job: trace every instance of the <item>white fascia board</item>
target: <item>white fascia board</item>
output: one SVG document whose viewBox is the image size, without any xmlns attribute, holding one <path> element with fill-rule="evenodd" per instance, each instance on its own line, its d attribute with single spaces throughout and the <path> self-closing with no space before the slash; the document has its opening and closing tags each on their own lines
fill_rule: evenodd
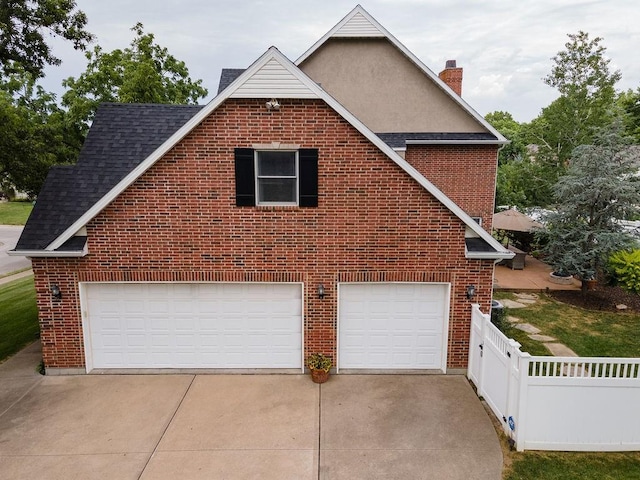
<svg viewBox="0 0 640 480">
<path fill-rule="evenodd" d="M 430 69 L 362 7 L 358 4 L 354 9 L 326 34 L 296 60 L 295 64 L 298 65 L 309 57 L 318 49 L 353 17 L 359 13 L 369 20 L 377 29 L 411 61 L 429 77 L 451 98 L 463 108 L 472 117 L 497 138 L 498 142 L 503 143 L 508 143 L 508 140 L 490 124 L 477 112 L 458 95 Z M 374 38 L 381 38 L 377 36 Z"/>
<path fill-rule="evenodd" d="M 305 78 L 301 80 L 307 87 L 317 92 L 318 85 L 305 75 L 274 47 L 270 47 L 267 51 L 248 68 L 233 82 L 162 144 L 113 188 L 50 244 L 44 249 L 48 251 L 54 251 L 72 237 L 76 235 L 79 230 L 83 228 L 111 202 L 142 175 L 222 104 L 226 100 L 249 78 L 271 59 L 275 58 L 294 67 L 291 70 L 299 77 L 301 73 Z"/>
<path fill-rule="evenodd" d="M 82 251 L 59 251 L 37 250 L 12 250 L 5 252 L 10 256 L 37 257 L 63 257 L 67 258 L 74 257 L 83 257 L 87 255 L 88 251 L 86 248 Z"/>
<path fill-rule="evenodd" d="M 508 252 L 472 252 L 466 251 L 464 256 L 468 259 L 491 259 L 495 260 L 510 259 L 514 257 L 515 253 L 507 251 Z"/>
<path fill-rule="evenodd" d="M 505 139 L 506 140 L 407 140 L 404 142 L 408 145 L 504 145 L 510 143 L 510 141 Z"/>
</svg>

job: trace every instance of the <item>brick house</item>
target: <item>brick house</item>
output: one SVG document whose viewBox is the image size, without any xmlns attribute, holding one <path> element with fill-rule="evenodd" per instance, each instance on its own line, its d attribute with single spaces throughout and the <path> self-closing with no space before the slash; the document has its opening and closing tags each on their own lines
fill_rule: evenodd
<svg viewBox="0 0 640 480">
<path fill-rule="evenodd" d="M 223 70 L 219 94 L 206 106 L 105 104 L 98 111 L 76 166 L 53 167 L 13 254 L 31 257 L 36 283 L 44 361 L 48 374 L 209 369 L 239 371 L 258 369 L 300 372 L 309 353 L 321 351 L 331 356 L 339 372 L 359 371 L 454 372 L 467 367 L 472 302 L 489 310 L 495 261 L 513 256 L 488 234 L 493 208 L 498 147 L 507 141 L 460 98 L 462 70 L 450 63 L 439 79 L 359 5 L 294 63 L 272 46 L 246 70 Z"/>
</svg>

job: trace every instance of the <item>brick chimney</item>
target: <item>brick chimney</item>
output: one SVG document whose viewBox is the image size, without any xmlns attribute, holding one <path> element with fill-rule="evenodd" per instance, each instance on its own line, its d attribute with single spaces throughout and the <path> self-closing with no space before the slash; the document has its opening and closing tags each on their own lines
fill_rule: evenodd
<svg viewBox="0 0 640 480">
<path fill-rule="evenodd" d="M 450 88 L 460 96 L 461 96 L 462 90 L 463 68 L 456 66 L 456 60 L 447 60 L 446 62 L 445 69 L 439 73 L 439 78 L 445 82 Z"/>
</svg>

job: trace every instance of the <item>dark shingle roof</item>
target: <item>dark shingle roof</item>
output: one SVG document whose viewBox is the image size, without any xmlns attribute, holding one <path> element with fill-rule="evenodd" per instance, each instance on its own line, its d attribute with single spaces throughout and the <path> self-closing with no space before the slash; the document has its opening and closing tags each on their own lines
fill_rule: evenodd
<svg viewBox="0 0 640 480">
<path fill-rule="evenodd" d="M 41 250 L 50 244 L 138 165 L 203 107 L 199 106 L 140 104 L 102 104 L 98 110 L 79 157 L 77 164 L 73 166 L 56 166 L 51 169 L 17 245 L 15 250 Z"/>
<path fill-rule="evenodd" d="M 222 69 L 219 84 L 218 90 L 218 94 L 220 93 L 227 87 L 243 73 L 246 69 L 233 69 L 225 68 L 227 69 Z"/>
<path fill-rule="evenodd" d="M 493 134 L 489 133 L 426 133 L 410 132 L 412 133 L 377 133 L 377 136 L 393 148 L 402 148 L 406 147 L 406 141 L 449 141 L 453 142 L 458 141 L 464 142 L 485 141 L 492 141 L 497 142 L 498 140 Z"/>
</svg>

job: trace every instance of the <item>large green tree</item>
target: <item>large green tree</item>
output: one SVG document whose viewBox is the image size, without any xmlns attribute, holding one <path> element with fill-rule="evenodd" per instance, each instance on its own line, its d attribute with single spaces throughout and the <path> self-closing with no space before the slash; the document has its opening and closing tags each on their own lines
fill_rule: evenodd
<svg viewBox="0 0 640 480">
<path fill-rule="evenodd" d="M 67 90 L 62 99 L 63 105 L 68 108 L 70 114 L 75 121 L 87 128 L 100 102 L 157 103 L 167 103 L 184 104 L 197 103 L 198 99 L 205 97 L 208 93 L 202 85 L 202 80 L 195 81 L 190 78 L 188 69 L 184 62 L 178 60 L 164 48 L 154 43 L 154 34 L 144 32 L 143 25 L 139 23 L 131 29 L 136 33 L 130 47 L 123 50 L 118 49 L 106 53 L 99 45 L 86 54 L 88 65 L 85 72 L 77 78 L 68 78 L 63 83 Z"/>
<path fill-rule="evenodd" d="M 10 74 L 0 82 L 0 182 L 5 193 L 15 189 L 26 193 L 31 197 L 35 197 L 39 191 L 50 167 L 55 164 L 74 163 L 82 141 L 82 135 L 69 120 L 67 113 L 57 105 L 54 95 L 47 92 L 35 83 L 34 76 L 26 72 Z"/>
<path fill-rule="evenodd" d="M 53 55 L 45 37 L 50 36 L 57 36 L 70 41 L 76 49 L 84 49 L 94 37 L 84 29 L 88 19 L 83 12 L 76 9 L 76 0 L 0 0 L 0 73 L 6 74 L 24 71 L 37 78 L 43 76 L 43 71 L 46 65 L 57 65 L 61 63 L 60 59 Z"/>
<path fill-rule="evenodd" d="M 552 58 L 554 64 L 549 75 L 543 79 L 546 84 L 557 89 L 561 96 L 541 111 L 541 115 L 533 121 L 530 131 L 530 141 L 538 146 L 544 161 L 550 164 L 555 164 L 561 173 L 576 146 L 591 143 L 597 130 L 611 123 L 613 119 L 616 94 L 615 86 L 621 77 L 620 71 L 610 71 L 610 60 L 605 56 L 606 48 L 600 43 L 604 40 L 600 37 L 590 39 L 588 33 L 580 31 L 576 34 L 568 34 L 569 40 L 565 45 L 565 49 Z"/>
<path fill-rule="evenodd" d="M 624 137 L 621 122 L 616 122 L 596 135 L 592 144 L 578 146 L 572 155 L 566 175 L 562 176 L 554 187 L 556 210 L 548 215 L 543 236 L 547 243 L 544 249 L 548 261 L 556 270 L 587 279 L 594 278 L 602 268 L 612 252 L 620 250 L 628 246 L 632 240 L 622 230 L 617 220 L 626 219 L 638 213 L 640 204 L 640 182 L 636 176 L 640 159 L 640 153 L 637 148 L 629 146 L 628 140 Z M 583 281 L 583 293 L 587 284 Z"/>
</svg>

